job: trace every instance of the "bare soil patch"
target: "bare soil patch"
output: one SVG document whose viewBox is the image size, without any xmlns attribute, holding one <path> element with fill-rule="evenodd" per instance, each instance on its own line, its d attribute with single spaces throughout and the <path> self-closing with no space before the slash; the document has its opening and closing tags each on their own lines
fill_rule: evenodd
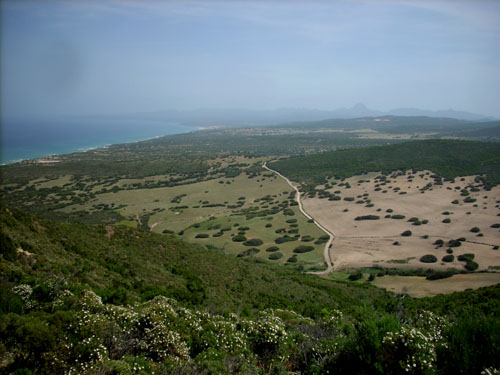
<svg viewBox="0 0 500 375">
<path fill-rule="evenodd" d="M 442 269 L 453 267 L 462 270 L 465 263 L 457 260 L 457 256 L 464 253 L 473 253 L 481 271 L 491 266 L 500 266 L 500 251 L 493 248 L 500 245 L 500 230 L 491 226 L 500 222 L 499 212 L 500 186 L 488 191 L 478 188 L 473 176 L 458 178 L 453 182 L 443 182 L 437 185 L 430 171 L 413 173 L 408 171 L 388 176 L 385 181 L 374 178 L 381 175 L 377 173 L 353 177 L 339 183 L 327 191 L 343 198 L 334 202 L 328 199 L 308 198 L 303 200 L 304 209 L 321 224 L 336 234 L 336 239 L 331 256 L 335 270 L 373 266 Z M 435 263 L 421 263 L 420 258 L 427 254 L 434 254 L 439 260 Z M 448 241 L 462 237 L 466 239 L 458 247 L 447 247 Z M 354 220 L 358 217 L 368 215 L 380 216 L 378 220 Z M 443 262 L 442 258 L 448 254 L 450 248 L 455 258 L 452 262 Z M 440 238 L 445 244 L 438 248 L 434 243 Z M 421 225 L 413 225 L 410 218 L 417 218 Z M 406 230 L 411 230 L 411 236 L 400 236 Z M 480 232 L 470 232 L 473 227 L 479 228 Z M 475 200 L 466 204 L 466 198 Z M 463 192 L 465 188 L 468 193 L 467 197 Z M 349 196 L 351 201 L 343 200 Z M 449 218 L 449 223 L 442 222 Z"/>
<path fill-rule="evenodd" d="M 402 293 L 410 295 L 414 297 L 425 297 L 434 296 L 440 294 L 446 294 L 461 291 L 468 289 L 476 289 L 483 287 L 494 285 L 500 282 L 500 273 L 476 273 L 472 274 L 461 274 L 455 275 L 449 278 L 431 281 L 425 279 L 425 277 L 411 276 L 386 276 L 376 279 L 374 283 L 377 286 L 388 290 L 395 293 Z"/>
</svg>

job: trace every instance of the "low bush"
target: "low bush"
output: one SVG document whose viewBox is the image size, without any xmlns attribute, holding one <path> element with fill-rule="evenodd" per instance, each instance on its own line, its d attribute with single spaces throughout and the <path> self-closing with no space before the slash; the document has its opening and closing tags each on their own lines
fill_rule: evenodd
<svg viewBox="0 0 500 375">
<path fill-rule="evenodd" d="M 283 256 L 284 255 L 280 252 L 273 252 L 275 253 L 270 254 L 268 258 L 270 260 L 277 260 L 282 258 Z"/>
<path fill-rule="evenodd" d="M 426 254 L 428 255 L 425 255 L 420 258 L 420 262 L 425 263 L 433 263 L 437 262 L 437 257 L 431 254 Z"/>
<path fill-rule="evenodd" d="M 380 217 L 376 215 L 365 215 L 363 216 L 358 216 L 354 219 L 357 221 L 368 220 L 376 220 L 380 219 Z"/>
<path fill-rule="evenodd" d="M 297 247 L 292 251 L 295 253 L 304 253 L 309 252 L 314 250 L 314 247 L 312 246 L 301 245 Z"/>
<path fill-rule="evenodd" d="M 402 231 L 401 236 L 405 236 L 405 237 L 413 235 L 411 234 L 413 233 L 409 230 L 407 230 L 403 232 Z"/>
<path fill-rule="evenodd" d="M 209 236 L 209 234 L 204 233 L 200 233 L 196 235 L 195 238 L 208 238 Z"/>
<path fill-rule="evenodd" d="M 239 235 L 234 236 L 232 239 L 233 242 L 244 242 L 248 239 L 242 234 L 237 234 Z"/>
<path fill-rule="evenodd" d="M 443 256 L 442 261 L 447 262 L 453 262 L 455 257 L 453 257 L 455 256 L 450 254 L 448 255 Z"/>
<path fill-rule="evenodd" d="M 469 261 L 473 261 L 475 257 L 475 254 L 471 253 L 466 253 L 458 256 L 457 259 L 460 261 L 464 261 L 468 262 Z"/>
<path fill-rule="evenodd" d="M 279 251 L 279 247 L 275 246 L 272 246 L 268 248 L 264 251 L 269 252 L 274 252 Z"/>
<path fill-rule="evenodd" d="M 397 215 L 391 215 L 391 219 L 405 219 L 405 215 L 395 214 Z"/>
<path fill-rule="evenodd" d="M 257 238 L 252 238 L 254 239 L 250 239 L 244 242 L 243 245 L 248 246 L 259 246 L 263 244 L 263 241 L 261 239 Z"/>
</svg>

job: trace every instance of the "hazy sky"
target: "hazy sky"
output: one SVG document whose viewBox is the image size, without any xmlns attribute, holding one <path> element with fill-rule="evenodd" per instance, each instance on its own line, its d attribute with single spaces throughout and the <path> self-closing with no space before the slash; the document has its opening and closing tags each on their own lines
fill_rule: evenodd
<svg viewBox="0 0 500 375">
<path fill-rule="evenodd" d="M 2 113 L 9 115 L 30 114 L 85 114 L 124 113 L 170 109 L 219 108 L 239 107 L 261 109 L 288 107 L 333 109 L 361 102 L 372 108 L 386 110 L 399 107 L 464 110 L 500 117 L 500 1 L 382 1 L 129 1 L 2 1 L 1 60 Z"/>
</svg>

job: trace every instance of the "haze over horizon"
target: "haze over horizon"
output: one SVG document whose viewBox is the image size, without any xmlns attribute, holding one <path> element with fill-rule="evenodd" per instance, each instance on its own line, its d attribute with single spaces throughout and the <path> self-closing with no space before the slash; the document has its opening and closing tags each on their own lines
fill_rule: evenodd
<svg viewBox="0 0 500 375">
<path fill-rule="evenodd" d="M 500 117 L 500 3 L 492 1 L 407 1 L 403 0 L 345 1 L 233 1 L 168 1 L 81 1 L 75 2 L 53 1 L 7 1 L 1 3 L 2 42 L 1 61 L 2 72 L 1 93 L 2 116 L 73 115 L 117 114 L 205 108 L 247 108 L 251 109 L 304 108 L 331 110 L 363 103 L 370 108 L 384 111 L 410 107 L 436 111 L 450 109 Z"/>
</svg>

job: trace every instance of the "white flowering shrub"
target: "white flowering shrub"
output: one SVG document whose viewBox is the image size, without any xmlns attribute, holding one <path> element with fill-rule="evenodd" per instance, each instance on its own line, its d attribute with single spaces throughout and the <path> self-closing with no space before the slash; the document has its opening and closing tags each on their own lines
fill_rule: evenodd
<svg viewBox="0 0 500 375">
<path fill-rule="evenodd" d="M 384 337 L 382 341 L 382 347 L 388 363 L 394 363 L 395 366 L 400 366 L 406 373 L 415 374 L 435 374 L 436 352 L 436 344 L 433 339 L 433 337 L 414 327 L 403 326 L 398 332 L 388 332 Z"/>
<path fill-rule="evenodd" d="M 252 320 L 246 319 L 241 321 L 241 326 L 243 330 L 248 337 L 251 343 L 253 352 L 257 355 L 263 357 L 272 357 L 284 351 L 284 347 L 287 342 L 288 336 L 285 325 L 282 319 L 275 315 L 273 310 L 265 310 L 260 312 L 256 319 Z M 283 355 L 288 356 L 288 354 Z"/>
<path fill-rule="evenodd" d="M 199 323 L 202 328 L 203 329 L 192 332 L 194 350 L 200 352 L 209 349 L 214 349 L 221 352 L 225 352 L 233 354 L 240 353 L 248 353 L 249 349 L 247 343 L 247 338 L 245 332 L 239 330 L 237 323 L 233 321 L 229 321 L 219 316 L 209 316 L 205 314 L 204 318 L 200 319 Z"/>
<path fill-rule="evenodd" d="M 12 292 L 20 297 L 23 303 L 23 306 L 25 310 L 29 310 L 31 309 L 35 306 L 36 302 L 32 298 L 33 290 L 31 286 L 26 284 L 21 284 L 17 285 L 12 288 Z"/>
<path fill-rule="evenodd" d="M 500 370 L 495 368 L 490 368 L 492 367 L 488 368 L 487 368 L 481 371 L 481 375 L 500 375 Z"/>
</svg>

